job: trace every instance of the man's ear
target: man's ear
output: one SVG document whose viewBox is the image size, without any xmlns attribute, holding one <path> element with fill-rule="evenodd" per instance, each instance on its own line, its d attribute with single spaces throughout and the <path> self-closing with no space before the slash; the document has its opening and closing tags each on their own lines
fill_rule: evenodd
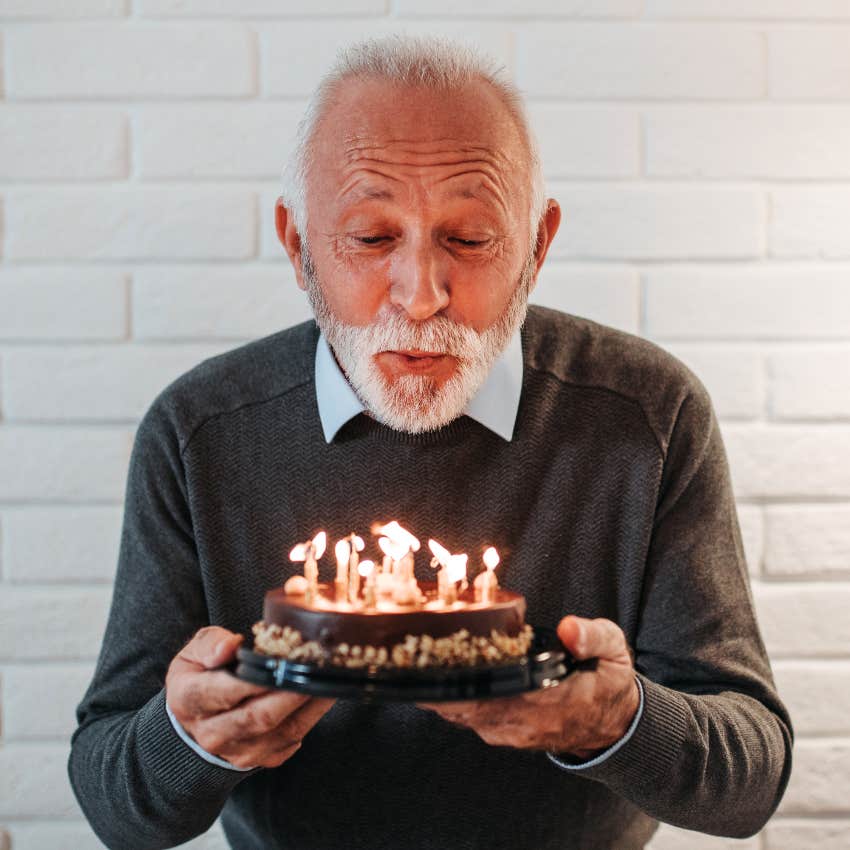
<svg viewBox="0 0 850 850">
<path fill-rule="evenodd" d="M 302 274 L 302 263 L 301 240 L 295 226 L 294 217 L 285 205 L 283 197 L 279 196 L 276 201 L 275 208 L 275 222 L 277 234 L 294 268 L 297 285 L 303 290 L 307 290 Z"/>
<path fill-rule="evenodd" d="M 535 281 L 552 241 L 557 233 L 561 219 L 561 211 L 557 200 L 549 198 L 547 202 L 547 209 L 538 226 L 537 239 L 535 250 Z"/>
</svg>

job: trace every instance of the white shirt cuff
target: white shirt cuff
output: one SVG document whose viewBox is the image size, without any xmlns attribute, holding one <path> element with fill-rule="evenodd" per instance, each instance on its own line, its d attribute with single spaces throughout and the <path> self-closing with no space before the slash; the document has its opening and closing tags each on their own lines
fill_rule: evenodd
<svg viewBox="0 0 850 850">
<path fill-rule="evenodd" d="M 624 736 L 598 755 L 587 761 L 573 764 L 562 761 L 551 752 L 545 752 L 549 759 L 563 769 L 574 771 L 578 771 L 598 765 L 615 753 L 631 738 L 642 716 L 644 704 L 644 690 L 639 678 L 635 677 L 639 692 L 639 706 L 631 723 Z"/>
<path fill-rule="evenodd" d="M 169 718 L 175 730 L 180 738 L 194 751 L 202 758 L 208 762 L 221 767 L 241 772 L 253 770 L 253 767 L 241 768 L 235 766 L 229 762 L 208 752 L 197 743 L 186 731 L 173 713 L 166 700 L 166 710 Z"/>
</svg>

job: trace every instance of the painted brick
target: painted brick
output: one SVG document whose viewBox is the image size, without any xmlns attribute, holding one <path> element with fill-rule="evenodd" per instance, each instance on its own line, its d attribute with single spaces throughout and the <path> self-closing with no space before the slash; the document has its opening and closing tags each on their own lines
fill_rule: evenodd
<svg viewBox="0 0 850 850">
<path fill-rule="evenodd" d="M 6 97 L 11 98 L 183 97 L 196 96 L 250 96 L 256 93 L 256 42 L 251 29 L 231 22 L 156 23 L 136 22 L 129 24 L 85 22 L 24 24 L 6 30 Z"/>
<path fill-rule="evenodd" d="M 12 850 L 55 850 L 71 847 L 75 850 L 103 850 L 105 845 L 99 840 L 87 822 L 78 820 L 70 821 L 40 820 L 33 822 L 22 821 L 10 823 L 9 827 L 13 844 Z M 81 812 L 77 810 L 73 813 L 81 817 Z"/>
<path fill-rule="evenodd" d="M 638 275 L 628 268 L 594 267 L 570 267 L 546 262 L 541 270 L 537 284 L 530 298 L 531 303 L 542 305 L 587 318 L 634 334 L 638 334 L 640 294 Z"/>
<path fill-rule="evenodd" d="M 712 850 L 759 850 L 759 839 L 755 837 L 743 840 L 712 836 L 678 828 L 662 823 L 650 842 L 647 846 L 647 850 Z"/>
<path fill-rule="evenodd" d="M 774 663 L 773 668 L 778 690 L 789 711 L 797 735 L 815 734 L 844 735 L 850 733 L 850 661 L 792 661 L 785 660 Z"/>
<path fill-rule="evenodd" d="M 7 660 L 43 659 L 48 660 L 83 660 L 96 658 L 102 639 L 113 588 L 106 586 L 79 588 L 56 586 L 44 587 L 9 586 L 5 587 L 0 599 L 0 637 L 0 658 Z M 39 628 L 32 628 L 35 622 Z"/>
<path fill-rule="evenodd" d="M 0 179 L 15 180 L 29 179 L 62 180 L 127 177 L 128 172 L 128 134 L 126 118 L 120 110 L 81 106 L 34 106 L 18 104 L 0 106 Z"/>
<path fill-rule="evenodd" d="M 850 601 L 850 583 L 792 583 L 780 584 L 754 582 L 753 589 L 759 623 L 769 654 L 773 660 L 803 655 L 809 657 L 825 657 L 846 656 L 850 645 L 850 619 L 846 615 Z"/>
<path fill-rule="evenodd" d="M 850 371 L 850 346 L 833 346 L 803 347 L 795 346 L 771 353 L 767 358 L 767 367 L 771 417 L 775 419 L 850 418 L 850 382 L 846 379 Z"/>
<path fill-rule="evenodd" d="M 54 421 L 85 420 L 133 421 L 139 419 L 162 388 L 201 361 L 231 348 L 229 344 L 137 344 L 64 346 L 60 349 L 16 346 L 5 351 L 2 382 L 5 413 L 8 420 L 33 420 Z"/>
<path fill-rule="evenodd" d="M 792 576 L 826 574 L 850 574 L 850 505 L 773 505 L 766 508 L 766 536 L 765 569 L 768 574 L 780 576 Z"/>
<path fill-rule="evenodd" d="M 285 23 L 256 21 L 253 25 L 260 35 L 263 93 L 275 97 L 293 97 L 309 95 L 321 77 L 332 65 L 338 50 L 363 37 L 363 21 L 294 21 Z M 416 35 L 430 34 L 443 36 L 471 45 L 491 55 L 511 70 L 514 65 L 514 35 L 511 27 L 502 23 L 478 22 L 472 27 L 465 21 L 432 20 L 424 21 L 381 18 L 369 22 L 368 35 L 374 37 L 400 32 Z"/>
<path fill-rule="evenodd" d="M 745 99 L 762 97 L 765 91 L 764 42 L 761 33 L 754 29 L 739 27 L 638 24 L 531 24 L 519 30 L 517 38 L 517 82 L 529 96 L 559 96 L 575 98 L 630 98 Z"/>
<path fill-rule="evenodd" d="M 782 27 L 771 30 L 768 34 L 768 82 L 770 97 L 777 99 L 847 99 L 850 95 L 850 27 L 833 25 L 828 27 Z"/>
<path fill-rule="evenodd" d="M 772 213 L 769 224 L 768 240 L 770 253 L 777 257 L 820 257 L 830 259 L 850 257 L 850 230 L 847 223 L 850 218 L 850 189 L 840 186 L 774 189 L 769 193 Z"/>
<path fill-rule="evenodd" d="M 93 674 L 94 664 L 61 664 L 40 663 L 33 666 L 8 665 L 2 672 L 4 736 L 7 741 L 17 740 L 55 738 L 68 739 L 77 725 L 75 714 L 76 706 L 80 702 Z M 49 687 L 50 699 L 45 699 L 45 689 Z"/>
<path fill-rule="evenodd" d="M 110 582 L 114 576 L 121 533 L 122 509 L 117 506 L 64 506 L 60 507 L 37 507 L 7 508 L 0 510 L 0 522 L 2 526 L 2 554 L 3 574 L 6 580 L 14 583 L 53 582 Z"/>
<path fill-rule="evenodd" d="M 66 339 L 120 339 L 125 335 L 127 276 L 115 271 L 86 268 L 69 269 L 64 267 L 39 269 L 19 268 L 0 268 L 0 301 L 8 309 L 0 309 L 0 340 L 48 340 L 56 342 Z"/>
<path fill-rule="evenodd" d="M 691 187 L 652 187 L 624 184 L 592 187 L 555 183 L 549 189 L 550 196 L 560 199 L 566 212 L 565 219 L 549 250 L 556 257 L 581 257 L 610 259 L 743 258 L 759 256 L 763 251 L 764 203 L 760 193 L 751 189 Z"/>
<path fill-rule="evenodd" d="M 23 191 L 6 197 L 7 257 L 14 259 L 246 259 L 255 255 L 256 205 L 253 193 L 239 190 L 203 188 L 120 188 L 110 190 L 79 188 L 56 190 Z M 51 234 L 49 241 L 44 238 L 45 232 Z"/>
<path fill-rule="evenodd" d="M 448 16 L 456 15 L 465 17 L 474 16 L 545 16 L 588 18 L 622 18 L 637 17 L 641 12 L 642 3 L 638 0 L 596 0 L 592 3 L 588 3 L 584 0 L 526 0 L 521 6 L 513 0 L 468 0 L 462 6 L 452 0 L 430 0 L 426 5 L 419 0 L 394 0 L 394 10 L 397 14 L 417 16 L 443 15 Z"/>
<path fill-rule="evenodd" d="M 22 19 L 26 18 L 43 19 L 125 16 L 128 0 L 74 0 L 73 4 L 65 0 L 1 0 L 0 5 L 0 19 Z"/>
<path fill-rule="evenodd" d="M 817 848 L 817 850 L 846 850 L 850 845 L 850 819 L 795 819 L 775 818 L 766 826 L 764 850 L 801 850 L 801 848 Z"/>
<path fill-rule="evenodd" d="M 188 269 L 176 267 L 138 267 L 133 278 L 133 327 L 135 337 L 142 339 L 165 338 L 196 338 L 245 339 L 261 337 L 310 318 L 312 313 L 304 293 L 297 286 L 292 268 L 288 261 L 281 267 L 266 268 L 249 266 L 232 269 L 210 266 L 193 266 Z"/>
<path fill-rule="evenodd" d="M 557 103 L 540 102 L 529 104 L 529 117 L 538 139 L 545 173 L 550 178 L 577 177 L 633 177 L 640 171 L 640 124 L 638 111 L 631 109 L 569 106 Z"/>
<path fill-rule="evenodd" d="M 381 14 L 387 11 L 388 0 L 316 0 L 282 3 L 277 0 L 138 0 L 137 5 L 140 14 L 161 17 L 219 16 L 231 18 L 248 17 L 281 17 L 327 15 Z"/>
<path fill-rule="evenodd" d="M 0 817 L 31 818 L 39 817 L 66 818 L 79 816 L 79 809 L 67 778 L 67 761 L 70 748 L 70 743 L 5 743 L 0 750 Z"/>
<path fill-rule="evenodd" d="M 802 740 L 796 742 L 794 750 L 794 765 L 786 792 L 778 811 L 783 814 L 826 813 L 841 811 L 847 804 L 846 790 L 850 785 L 850 738 L 838 739 Z"/>
<path fill-rule="evenodd" d="M 764 498 L 789 498 L 812 499 L 850 496 L 850 465 L 844 461 L 850 456 L 850 426 L 813 425 L 809 426 L 781 425 L 752 425 L 722 424 L 722 430 L 736 496 L 743 499 Z"/>
<path fill-rule="evenodd" d="M 0 426 L 0 500 L 66 501 L 79 502 L 92 500 L 118 502 L 123 500 L 126 480 L 135 429 L 124 427 L 43 426 Z"/>
<path fill-rule="evenodd" d="M 737 512 L 750 576 L 756 576 L 760 574 L 763 555 L 764 521 L 762 508 L 754 505 L 737 505 Z"/>
<path fill-rule="evenodd" d="M 764 404 L 764 392 L 762 374 L 762 359 L 760 353 L 751 346 L 736 345 L 668 344 L 663 346 L 681 360 L 698 375 L 708 389 L 718 416 L 725 419 L 751 419 L 762 415 Z"/>
<path fill-rule="evenodd" d="M 770 178 L 837 178 L 850 176 L 850 109 L 844 106 L 752 106 L 731 108 L 712 106 L 649 109 L 645 114 L 647 171 L 648 175 L 669 177 Z"/>
<path fill-rule="evenodd" d="M 649 270 L 646 275 L 646 331 L 649 336 L 664 338 L 746 339 L 847 337 L 850 326 L 850 274 L 847 270 L 804 266 L 772 266 L 768 267 L 697 268 L 693 267 Z"/>
<path fill-rule="evenodd" d="M 137 108 L 134 114 L 134 125 L 138 175 L 144 178 L 247 177 L 278 177 L 282 173 L 291 149 L 296 127 L 304 110 L 303 104 L 276 104 L 265 102 L 235 104 L 227 102 L 217 105 L 168 105 Z"/>
<path fill-rule="evenodd" d="M 803 18 L 850 18 L 850 4 L 845 0 L 806 0 L 805 4 L 797 0 L 647 0 L 644 13 L 646 17 L 671 18 L 694 18 L 751 19 L 766 18 L 786 19 Z"/>
</svg>

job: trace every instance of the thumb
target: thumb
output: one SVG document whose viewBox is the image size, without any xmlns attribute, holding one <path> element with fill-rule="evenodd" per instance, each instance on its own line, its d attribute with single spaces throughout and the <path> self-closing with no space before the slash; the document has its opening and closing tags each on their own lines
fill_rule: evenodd
<svg viewBox="0 0 850 850">
<path fill-rule="evenodd" d="M 590 619 L 569 615 L 561 620 L 557 627 L 558 637 L 574 657 L 578 660 L 593 658 L 616 660 L 629 657 L 628 648 L 624 634 L 617 624 L 604 618 Z"/>
<path fill-rule="evenodd" d="M 198 631 L 180 653 L 185 660 L 205 668 L 210 669 L 224 665 L 235 656 L 237 648 L 243 640 L 244 636 L 218 626 L 207 626 Z"/>
</svg>

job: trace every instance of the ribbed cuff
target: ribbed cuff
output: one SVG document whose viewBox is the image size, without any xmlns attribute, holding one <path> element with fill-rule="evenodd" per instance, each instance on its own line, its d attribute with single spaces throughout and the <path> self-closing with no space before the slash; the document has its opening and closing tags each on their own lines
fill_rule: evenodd
<svg viewBox="0 0 850 850">
<path fill-rule="evenodd" d="M 680 693 L 655 683 L 638 672 L 637 677 L 643 691 L 644 700 L 642 714 L 629 740 L 604 760 L 581 770 L 581 776 L 603 782 L 613 790 L 633 788 L 637 784 L 641 786 L 665 784 L 680 757 L 687 735 L 688 728 L 693 722 L 693 716 L 686 700 Z"/>
<path fill-rule="evenodd" d="M 134 720 L 137 725 L 135 736 L 143 775 L 151 775 L 180 798 L 189 798 L 200 793 L 220 795 L 225 798 L 233 788 L 247 777 L 263 768 L 257 767 L 247 771 L 239 771 L 216 765 L 202 758 L 185 744 L 170 721 L 166 708 L 165 690 L 164 688 L 140 709 Z"/>
<path fill-rule="evenodd" d="M 210 763 L 229 769 L 237 771 L 246 772 L 254 769 L 253 767 L 243 768 L 237 767 L 226 760 L 208 752 L 195 741 L 188 733 L 174 714 L 166 700 L 165 708 L 170 721 L 181 740 L 202 758 Z"/>
<path fill-rule="evenodd" d="M 582 761 L 547 751 L 546 755 L 556 764 L 565 770 L 582 771 L 600 764 L 609 758 L 626 744 L 632 737 L 642 717 L 644 705 L 644 695 L 643 686 L 639 678 L 635 675 L 635 679 L 639 693 L 639 706 L 626 732 L 619 740 L 591 759 Z"/>
</svg>

